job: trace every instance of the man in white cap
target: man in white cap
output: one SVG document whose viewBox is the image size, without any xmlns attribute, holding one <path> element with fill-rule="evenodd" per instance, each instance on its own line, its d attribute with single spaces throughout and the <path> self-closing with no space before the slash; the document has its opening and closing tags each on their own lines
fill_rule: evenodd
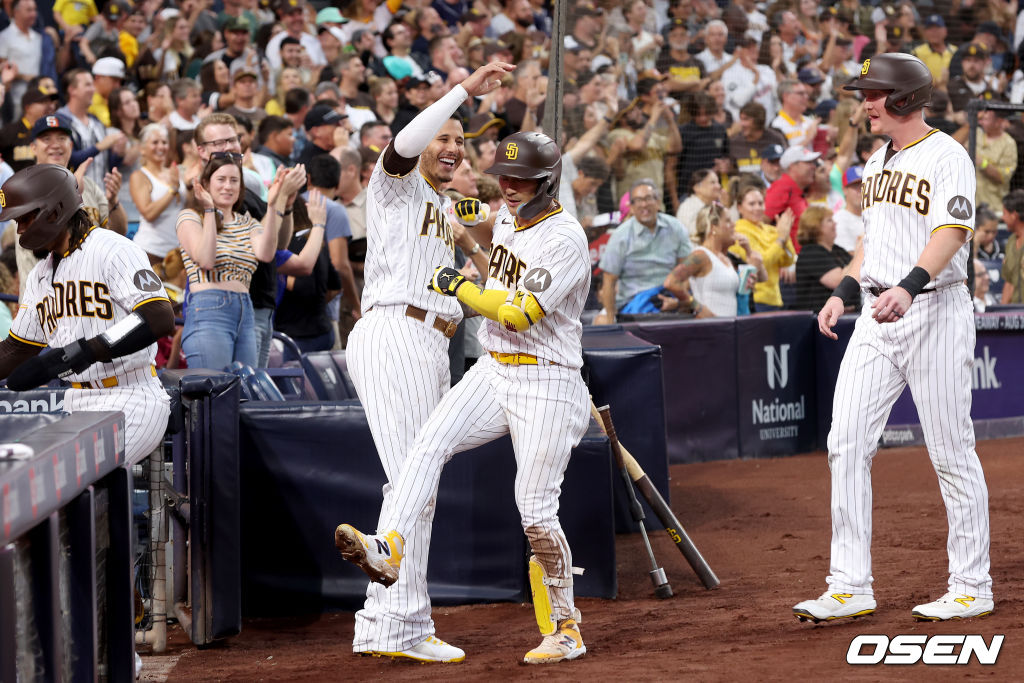
<svg viewBox="0 0 1024 683">
<path fill-rule="evenodd" d="M 792 146 L 785 150 L 780 161 L 782 175 L 768 188 L 765 198 L 765 213 L 769 221 L 773 222 L 787 209 L 792 209 L 794 216 L 792 235 L 793 243 L 797 245 L 796 232 L 800 217 L 808 204 L 803 192 L 813 183 L 815 170 L 820 154 L 804 147 Z"/>
<path fill-rule="evenodd" d="M 111 126 L 111 121 L 108 100 L 111 93 L 122 86 L 126 75 L 126 68 L 124 63 L 121 59 L 114 57 L 102 57 L 95 62 L 92 67 L 93 83 L 95 89 L 88 112 L 95 116 L 107 127 Z"/>
<path fill-rule="evenodd" d="M 328 64 L 321 73 L 321 81 L 323 78 L 324 74 L 333 75 L 332 65 L 342 57 L 343 49 L 348 45 L 348 41 L 341 29 L 335 26 L 326 24 L 318 26 L 317 33 L 318 39 L 325 58 Z M 337 11 L 337 8 L 326 8 Z"/>
</svg>

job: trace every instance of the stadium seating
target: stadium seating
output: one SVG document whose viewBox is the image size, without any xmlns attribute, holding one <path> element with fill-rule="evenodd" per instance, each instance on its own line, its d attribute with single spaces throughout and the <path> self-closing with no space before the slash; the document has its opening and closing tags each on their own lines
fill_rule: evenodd
<svg viewBox="0 0 1024 683">
<path fill-rule="evenodd" d="M 353 399 L 357 397 L 355 388 L 348 371 L 346 353 L 344 350 L 333 350 L 329 352 L 339 371 L 341 380 L 345 385 L 346 389 Z"/>
<path fill-rule="evenodd" d="M 240 378 L 241 384 L 242 398 L 246 400 L 275 401 L 282 401 L 286 400 L 281 390 L 267 372 L 263 369 L 256 369 L 236 361 L 228 367 L 228 371 Z"/>
<path fill-rule="evenodd" d="M 335 401 L 353 399 L 357 397 L 345 370 L 339 367 L 330 351 L 308 353 L 301 356 L 301 364 L 318 400 L 329 401 Z"/>
</svg>

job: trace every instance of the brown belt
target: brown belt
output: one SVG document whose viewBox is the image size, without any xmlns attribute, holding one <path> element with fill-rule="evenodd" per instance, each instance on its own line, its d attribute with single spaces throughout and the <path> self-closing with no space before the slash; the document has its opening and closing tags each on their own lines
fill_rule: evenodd
<svg viewBox="0 0 1024 683">
<path fill-rule="evenodd" d="M 502 353 L 491 351 L 490 354 L 496 361 L 502 364 L 519 366 L 520 365 L 560 365 L 557 363 L 537 358 L 535 355 L 522 353 Z"/>
<path fill-rule="evenodd" d="M 432 326 L 446 337 L 450 339 L 455 335 L 458 323 L 448 320 L 436 315 Z M 405 312 L 406 316 L 425 323 L 427 315 L 427 311 L 411 305 L 407 305 Z"/>
<path fill-rule="evenodd" d="M 959 281 L 950 283 L 937 287 L 922 289 L 919 295 L 924 295 L 966 284 L 966 281 Z M 877 298 L 883 293 L 889 290 L 889 287 L 869 287 L 864 290 Z"/>
</svg>

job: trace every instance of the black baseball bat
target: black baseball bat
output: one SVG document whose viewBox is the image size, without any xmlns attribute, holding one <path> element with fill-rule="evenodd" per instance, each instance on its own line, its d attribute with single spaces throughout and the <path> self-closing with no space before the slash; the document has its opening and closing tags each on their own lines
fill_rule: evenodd
<svg viewBox="0 0 1024 683">
<path fill-rule="evenodd" d="M 636 460 L 625 447 L 618 443 L 617 435 L 607 434 L 611 443 L 613 440 L 618 446 L 631 479 L 663 525 L 667 533 L 697 575 L 706 589 L 710 590 L 720 585 L 720 581 L 693 542 L 667 503 Z M 601 428 L 605 427 L 603 417 L 591 400 L 591 411 Z"/>
<path fill-rule="evenodd" d="M 655 558 L 644 524 L 645 514 L 634 489 L 633 482 L 627 469 L 620 444 L 615 436 L 615 431 L 608 406 L 604 406 L 598 410 L 605 432 L 609 437 L 609 441 L 629 498 L 631 514 L 633 518 L 638 524 L 652 568 L 649 574 L 655 589 L 655 593 L 658 598 L 664 599 L 672 597 L 672 589 L 668 582 L 663 568 L 659 567 Z"/>
</svg>

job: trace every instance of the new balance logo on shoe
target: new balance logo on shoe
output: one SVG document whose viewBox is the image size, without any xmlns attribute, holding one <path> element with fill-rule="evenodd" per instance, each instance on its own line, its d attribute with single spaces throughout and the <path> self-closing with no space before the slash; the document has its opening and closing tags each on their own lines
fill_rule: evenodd
<svg viewBox="0 0 1024 683">
<path fill-rule="evenodd" d="M 871 614 L 876 608 L 876 602 L 872 596 L 868 595 L 826 591 L 819 598 L 798 603 L 793 609 L 794 616 L 802 621 L 810 621 L 815 623 L 847 618 L 857 618 Z"/>
<path fill-rule="evenodd" d="M 385 541 L 379 538 L 375 540 L 378 552 L 388 557 L 392 556 L 389 544 Z"/>
<path fill-rule="evenodd" d="M 986 616 L 992 612 L 994 608 L 993 600 L 988 598 L 981 598 L 961 593 L 949 592 L 934 602 L 916 606 L 912 612 L 912 616 L 919 621 L 940 621 L 954 619 L 962 619 Z"/>
</svg>

